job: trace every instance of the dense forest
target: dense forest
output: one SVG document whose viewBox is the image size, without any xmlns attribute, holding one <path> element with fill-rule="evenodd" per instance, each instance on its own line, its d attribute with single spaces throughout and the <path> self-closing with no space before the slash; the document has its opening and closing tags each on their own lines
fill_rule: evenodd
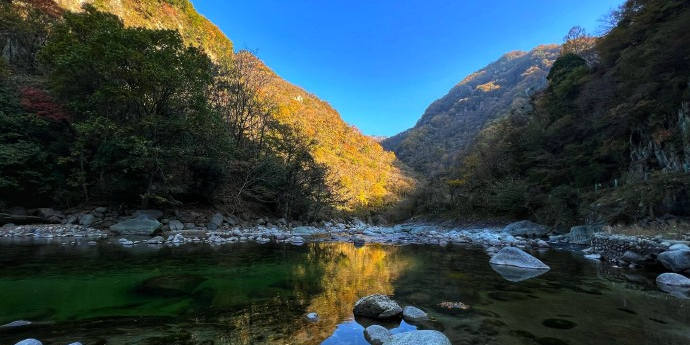
<svg viewBox="0 0 690 345">
<path fill-rule="evenodd" d="M 164 207 L 195 203 L 213 205 L 235 212 L 251 211 L 312 220 L 343 212 L 367 215 L 388 208 L 413 186 L 413 180 L 398 167 L 393 154 L 384 152 L 380 145 L 343 122 L 328 104 L 279 78 L 249 51 L 233 52 L 232 44 L 218 29 L 196 13 L 188 1 L 150 1 L 94 2 L 81 7 L 68 0 L 0 1 L 0 40 L 4 45 L 0 68 L 0 197 L 1 206 L 72 206 L 81 204 L 126 203 L 143 207 Z"/>
<path fill-rule="evenodd" d="M 690 2 L 680 0 L 630 0 L 605 18 L 607 32 L 600 37 L 589 36 L 581 28 L 575 28 L 567 35 L 560 55 L 549 72 L 547 88 L 531 98 L 526 111 L 515 111 L 484 129 L 475 140 L 467 156 L 457 162 L 447 175 L 434 179 L 417 200 L 418 212 L 449 212 L 456 216 L 496 216 L 534 219 L 557 227 L 583 222 L 633 223 L 665 216 L 690 216 L 690 45 Z"/>
</svg>

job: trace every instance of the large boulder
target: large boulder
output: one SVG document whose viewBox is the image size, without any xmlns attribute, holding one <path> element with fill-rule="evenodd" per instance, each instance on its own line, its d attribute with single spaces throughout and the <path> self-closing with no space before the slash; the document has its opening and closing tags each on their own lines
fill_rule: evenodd
<svg viewBox="0 0 690 345">
<path fill-rule="evenodd" d="M 668 269 L 674 272 L 682 272 L 690 270 L 690 250 L 676 250 L 672 251 L 667 251 L 662 253 L 658 255 L 657 259 Z"/>
<path fill-rule="evenodd" d="M 168 225 L 171 231 L 179 231 L 184 230 L 184 225 L 181 221 L 177 220 L 171 220 Z"/>
<path fill-rule="evenodd" d="M 547 226 L 534 223 L 530 221 L 523 221 L 512 223 L 506 226 L 502 231 L 510 234 L 514 236 L 533 237 L 545 237 L 549 234 L 550 230 Z"/>
<path fill-rule="evenodd" d="M 378 325 L 371 325 L 364 330 L 364 334 L 365 338 L 370 344 L 375 345 L 381 345 L 393 335 L 389 330 L 382 326 Z"/>
<path fill-rule="evenodd" d="M 490 264 L 495 265 L 503 265 L 523 268 L 543 270 L 549 270 L 550 268 L 538 259 L 531 255 L 515 247 L 504 247 L 495 255 L 490 259 Z"/>
<path fill-rule="evenodd" d="M 590 244 L 594 234 L 602 231 L 605 225 L 601 224 L 590 224 L 592 225 L 573 226 L 567 236 L 567 238 L 569 243 L 578 244 Z"/>
<path fill-rule="evenodd" d="M 393 335 L 384 342 L 383 345 L 418 345 L 422 344 L 427 345 L 452 345 L 449 339 L 441 332 L 432 330 L 419 330 L 415 331 L 403 333 Z"/>
<path fill-rule="evenodd" d="M 115 224 L 110 227 L 110 230 L 114 233 L 118 235 L 150 236 L 152 235 L 162 227 L 161 223 L 144 215 L 139 218 L 131 219 L 120 222 Z"/>
<path fill-rule="evenodd" d="M 163 216 L 163 212 L 159 210 L 151 209 L 147 210 L 138 210 L 133 213 L 133 217 L 140 218 L 147 217 L 150 219 L 157 220 L 161 220 Z"/>
<path fill-rule="evenodd" d="M 673 296 L 680 298 L 686 299 L 690 299 L 690 279 L 682 275 L 675 273 L 663 273 L 656 278 L 656 283 L 658 287 L 662 290 L 667 292 Z"/>
<path fill-rule="evenodd" d="M 80 217 L 79 222 L 80 225 L 87 227 L 91 226 L 93 224 L 95 220 L 95 216 L 92 214 L 85 214 Z"/>
<path fill-rule="evenodd" d="M 690 288 L 690 279 L 682 275 L 675 273 L 664 273 L 659 275 L 656 279 L 656 283 L 659 285 L 677 286 Z"/>
<path fill-rule="evenodd" d="M 402 313 L 402 308 L 394 301 L 385 295 L 376 294 L 368 296 L 362 298 L 356 302 L 353 311 L 353 315 L 375 319 L 387 319 L 395 317 Z"/>
<path fill-rule="evenodd" d="M 224 216 L 220 213 L 215 213 L 215 214 L 211 216 L 207 225 L 207 228 L 212 231 L 217 230 L 222 225 L 224 221 Z"/>
</svg>

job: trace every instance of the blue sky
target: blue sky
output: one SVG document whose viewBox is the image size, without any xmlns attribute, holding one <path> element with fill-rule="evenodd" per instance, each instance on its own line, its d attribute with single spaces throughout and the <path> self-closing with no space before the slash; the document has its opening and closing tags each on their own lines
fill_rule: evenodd
<svg viewBox="0 0 690 345">
<path fill-rule="evenodd" d="M 197 10 L 217 25 L 234 42 L 236 49 L 251 49 L 280 76 L 329 102 L 341 115 L 345 121 L 358 127 L 364 134 L 390 136 L 413 126 L 430 103 L 446 94 L 452 87 L 466 76 L 495 60 L 505 53 L 516 50 L 529 50 L 540 44 L 559 43 L 572 26 L 581 25 L 591 33 L 596 31 L 601 17 L 624 0 L 510 0 L 502 1 L 468 0 L 428 1 L 358 0 L 341 1 L 325 0 L 250 0 L 238 1 L 216 0 L 191 0 Z"/>
</svg>

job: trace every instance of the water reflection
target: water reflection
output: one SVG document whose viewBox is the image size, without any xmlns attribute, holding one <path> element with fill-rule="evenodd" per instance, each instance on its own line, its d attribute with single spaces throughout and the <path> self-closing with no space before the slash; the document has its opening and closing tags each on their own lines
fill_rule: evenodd
<svg viewBox="0 0 690 345">
<path fill-rule="evenodd" d="M 400 247 L 373 245 L 357 248 L 350 244 L 306 244 L 302 246 L 241 244 L 217 246 L 199 245 L 151 248 L 143 245 L 129 248 L 108 244 L 95 246 L 27 245 L 7 245 L 0 241 L 0 325 L 22 319 L 34 322 L 33 326 L 0 330 L 0 344 L 13 344 L 20 339 L 35 337 L 46 343 L 157 344 L 363 344 L 363 320 L 352 320 L 352 307 L 359 297 L 374 293 L 390 294 L 402 305 L 413 305 L 426 311 L 437 321 L 428 326 L 443 331 L 454 343 L 525 344 L 566 342 L 570 344 L 690 344 L 690 301 L 676 298 L 658 289 L 654 283 L 655 271 L 623 269 L 585 260 L 581 255 L 560 251 L 532 253 L 553 268 L 546 274 L 523 281 L 509 281 L 491 268 L 488 256 L 479 248 L 456 246 L 408 246 Z M 396 332 L 413 329 L 417 326 L 402 323 L 385 325 Z M 309 312 L 319 313 L 320 321 L 312 324 L 303 317 Z"/>
<path fill-rule="evenodd" d="M 314 295 L 308 296 L 304 293 L 304 298 L 309 301 L 307 311 L 316 312 L 320 317 L 320 321 L 316 324 L 302 328 L 294 336 L 295 342 L 300 344 L 310 342 L 317 343 L 329 337 L 343 320 L 351 319 L 353 306 L 359 298 L 375 293 L 392 295 L 394 291 L 394 283 L 401 274 L 411 267 L 412 263 L 409 257 L 399 255 L 399 247 L 376 245 L 369 245 L 362 247 L 356 247 L 349 243 L 334 243 L 323 245 L 311 245 L 306 264 L 297 266 L 296 271 L 300 273 L 306 271 L 305 267 L 312 265 L 320 266 L 322 270 L 320 285 L 321 291 Z"/>
</svg>

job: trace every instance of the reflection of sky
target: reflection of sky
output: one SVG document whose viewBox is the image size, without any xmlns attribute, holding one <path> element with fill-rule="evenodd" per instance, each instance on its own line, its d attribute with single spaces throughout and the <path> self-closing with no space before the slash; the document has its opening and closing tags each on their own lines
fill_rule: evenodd
<svg viewBox="0 0 690 345">
<path fill-rule="evenodd" d="M 334 332 L 331 336 L 321 343 L 321 345 L 343 345 L 347 344 L 358 345 L 369 345 L 364 336 L 364 327 L 355 321 L 353 320 L 339 324 Z M 394 334 L 402 333 L 417 330 L 416 326 L 408 324 L 402 319 L 397 327 L 390 329 L 391 333 Z"/>
</svg>

